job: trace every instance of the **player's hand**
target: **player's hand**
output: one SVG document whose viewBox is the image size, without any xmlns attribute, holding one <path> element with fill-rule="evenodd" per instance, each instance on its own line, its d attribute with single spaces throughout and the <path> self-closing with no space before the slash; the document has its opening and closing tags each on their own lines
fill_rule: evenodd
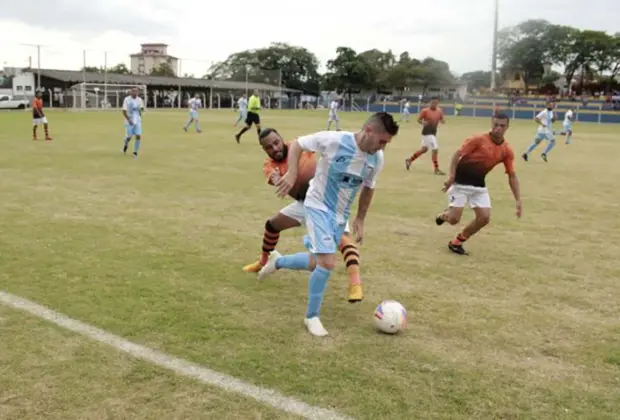
<svg viewBox="0 0 620 420">
<path fill-rule="evenodd" d="M 281 178 L 279 173 L 278 170 L 274 170 L 271 174 L 269 179 L 272 184 L 273 185 L 277 185 L 277 183 L 279 180 Z"/>
<path fill-rule="evenodd" d="M 521 218 L 522 214 L 522 203 L 520 200 L 516 202 L 516 214 L 517 218 Z"/>
<path fill-rule="evenodd" d="M 281 198 L 287 196 L 293 187 L 295 183 L 297 175 L 289 171 L 283 176 L 283 177 L 279 178 L 275 184 L 276 188 L 276 194 Z"/>
<path fill-rule="evenodd" d="M 451 176 L 444 182 L 444 186 L 442 189 L 443 192 L 446 192 L 454 182 L 454 178 L 455 177 Z"/>
<path fill-rule="evenodd" d="M 363 220 L 356 217 L 354 221 L 353 220 L 353 224 L 352 228 L 356 243 L 362 244 L 363 243 L 364 235 L 364 222 Z"/>
</svg>

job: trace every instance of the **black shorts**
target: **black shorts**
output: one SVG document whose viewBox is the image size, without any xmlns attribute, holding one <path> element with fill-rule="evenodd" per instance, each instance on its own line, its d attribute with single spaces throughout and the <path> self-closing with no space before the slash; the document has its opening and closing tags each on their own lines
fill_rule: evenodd
<svg viewBox="0 0 620 420">
<path fill-rule="evenodd" d="M 248 111 L 247 116 L 245 121 L 246 125 L 251 126 L 252 124 L 259 125 L 260 125 L 260 118 L 259 114 L 253 112 L 249 112 Z"/>
</svg>

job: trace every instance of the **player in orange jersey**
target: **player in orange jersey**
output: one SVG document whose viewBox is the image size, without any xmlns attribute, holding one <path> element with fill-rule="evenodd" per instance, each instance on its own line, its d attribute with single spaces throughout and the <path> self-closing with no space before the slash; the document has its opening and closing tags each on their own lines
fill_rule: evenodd
<svg viewBox="0 0 620 420">
<path fill-rule="evenodd" d="M 449 208 L 436 216 L 436 225 L 442 225 L 445 221 L 452 225 L 459 223 L 466 202 L 475 214 L 475 219 L 466 226 L 448 245 L 449 249 L 456 254 L 463 255 L 467 254 L 462 244 L 489 223 L 491 214 L 491 203 L 490 196 L 485 184 L 485 177 L 497 164 L 503 163 L 508 177 L 508 181 L 516 203 L 516 216 L 521 218 L 522 208 L 519 185 L 514 166 L 514 152 L 503 136 L 509 127 L 509 119 L 507 115 L 501 113 L 494 116 L 492 129 L 490 132 L 473 136 L 467 139 L 452 157 L 449 176 L 444 189 L 449 198 Z"/>
<path fill-rule="evenodd" d="M 39 125 L 43 125 L 45 134 L 45 140 L 51 140 L 53 139 L 49 136 L 48 123 L 47 119 L 44 114 L 43 109 L 42 91 L 36 90 L 35 97 L 32 101 L 33 123 L 33 140 L 37 141 L 37 129 Z"/>
<path fill-rule="evenodd" d="M 275 249 L 281 232 L 305 224 L 305 212 L 303 204 L 310 180 L 314 177 L 316 166 L 316 155 L 311 152 L 303 152 L 300 158 L 297 180 L 289 194 L 295 201 L 282 209 L 265 223 L 265 228 L 262 245 L 262 251 L 258 261 L 242 268 L 244 272 L 258 273 L 267 262 L 271 253 L 278 253 Z M 268 128 L 261 131 L 259 138 L 261 145 L 268 156 L 265 160 L 263 171 L 269 185 L 275 185 L 278 179 L 288 171 L 288 145 L 275 129 Z M 359 252 L 353 240 L 347 224 L 345 232 L 339 245 L 347 270 L 349 280 L 348 301 L 352 303 L 362 301 L 363 293 L 359 271 Z"/>
<path fill-rule="evenodd" d="M 430 149 L 434 168 L 435 175 L 446 175 L 439 169 L 438 158 L 438 143 L 436 137 L 439 123 L 445 123 L 445 121 L 443 109 L 439 107 L 439 99 L 435 97 L 431 99 L 429 107 L 422 110 L 419 115 L 417 122 L 423 126 L 422 131 L 421 147 L 410 157 L 405 160 L 406 169 L 409 170 L 412 163 L 418 158 L 424 154 Z"/>
</svg>

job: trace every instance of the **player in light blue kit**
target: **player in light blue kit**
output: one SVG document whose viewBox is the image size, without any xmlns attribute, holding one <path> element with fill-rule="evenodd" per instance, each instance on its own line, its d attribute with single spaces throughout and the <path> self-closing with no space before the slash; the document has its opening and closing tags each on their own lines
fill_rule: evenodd
<svg viewBox="0 0 620 420">
<path fill-rule="evenodd" d="M 530 146 L 526 152 L 521 155 L 524 160 L 528 162 L 529 155 L 543 140 L 547 140 L 549 142 L 541 155 L 541 157 L 546 163 L 548 154 L 553 148 L 556 142 L 555 136 L 553 130 L 552 125 L 555 120 L 554 103 L 549 100 L 546 104 L 546 109 L 542 111 L 535 117 L 535 121 L 538 125 L 537 133 L 532 144 Z"/>
<path fill-rule="evenodd" d="M 125 136 L 123 149 L 123 153 L 127 153 L 128 146 L 131 138 L 135 136 L 133 157 L 137 158 L 140 146 L 142 133 L 141 115 L 144 108 L 142 99 L 138 95 L 138 89 L 134 87 L 130 90 L 130 95 L 124 99 L 122 111 L 124 116 Z"/>
<path fill-rule="evenodd" d="M 361 188 L 358 211 L 352 226 L 358 243 L 364 239 L 364 221 L 372 199 L 377 177 L 383 166 L 383 149 L 398 132 L 399 127 L 390 114 L 381 112 L 371 116 L 358 133 L 325 131 L 302 137 L 292 142 L 289 148 L 287 173 L 276 182 L 277 194 L 281 197 L 286 196 L 296 182 L 298 164 L 302 151 L 315 152 L 320 155 L 314 177 L 310 182 L 304 203 L 306 218 L 307 234 L 304 238 L 304 243 L 310 253 L 306 252 L 283 256 L 272 253 L 267 263 L 258 274 L 259 281 L 280 268 L 311 271 L 309 283 L 309 298 L 305 320 L 305 324 L 311 335 L 324 336 L 328 334 L 319 318 L 320 309 L 328 280 L 335 265 L 337 248 L 350 216 L 350 207 Z"/>
<path fill-rule="evenodd" d="M 238 118 L 234 124 L 234 128 L 235 127 L 237 126 L 239 122 L 245 122 L 247 118 L 248 105 L 248 101 L 246 95 L 244 94 L 237 102 L 239 114 Z"/>
<path fill-rule="evenodd" d="M 184 127 L 184 131 L 188 132 L 187 131 L 191 124 L 194 123 L 195 125 L 195 129 L 197 133 L 201 133 L 199 120 L 198 115 L 198 109 L 202 107 L 202 102 L 198 93 L 196 93 L 195 96 L 188 101 L 188 106 L 190 115 L 188 120 Z"/>
</svg>

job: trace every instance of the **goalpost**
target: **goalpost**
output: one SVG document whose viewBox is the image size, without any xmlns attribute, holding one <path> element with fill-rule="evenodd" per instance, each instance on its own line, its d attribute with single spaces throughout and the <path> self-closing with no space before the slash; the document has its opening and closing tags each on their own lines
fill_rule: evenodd
<svg viewBox="0 0 620 420">
<path fill-rule="evenodd" d="M 145 109 L 147 106 L 147 85 L 142 85 L 91 83 L 80 83 L 72 87 L 73 105 L 73 109 L 81 111 L 117 110 L 121 108 L 125 97 L 129 94 L 132 88 L 138 88 L 138 96 L 142 98 Z"/>
</svg>

